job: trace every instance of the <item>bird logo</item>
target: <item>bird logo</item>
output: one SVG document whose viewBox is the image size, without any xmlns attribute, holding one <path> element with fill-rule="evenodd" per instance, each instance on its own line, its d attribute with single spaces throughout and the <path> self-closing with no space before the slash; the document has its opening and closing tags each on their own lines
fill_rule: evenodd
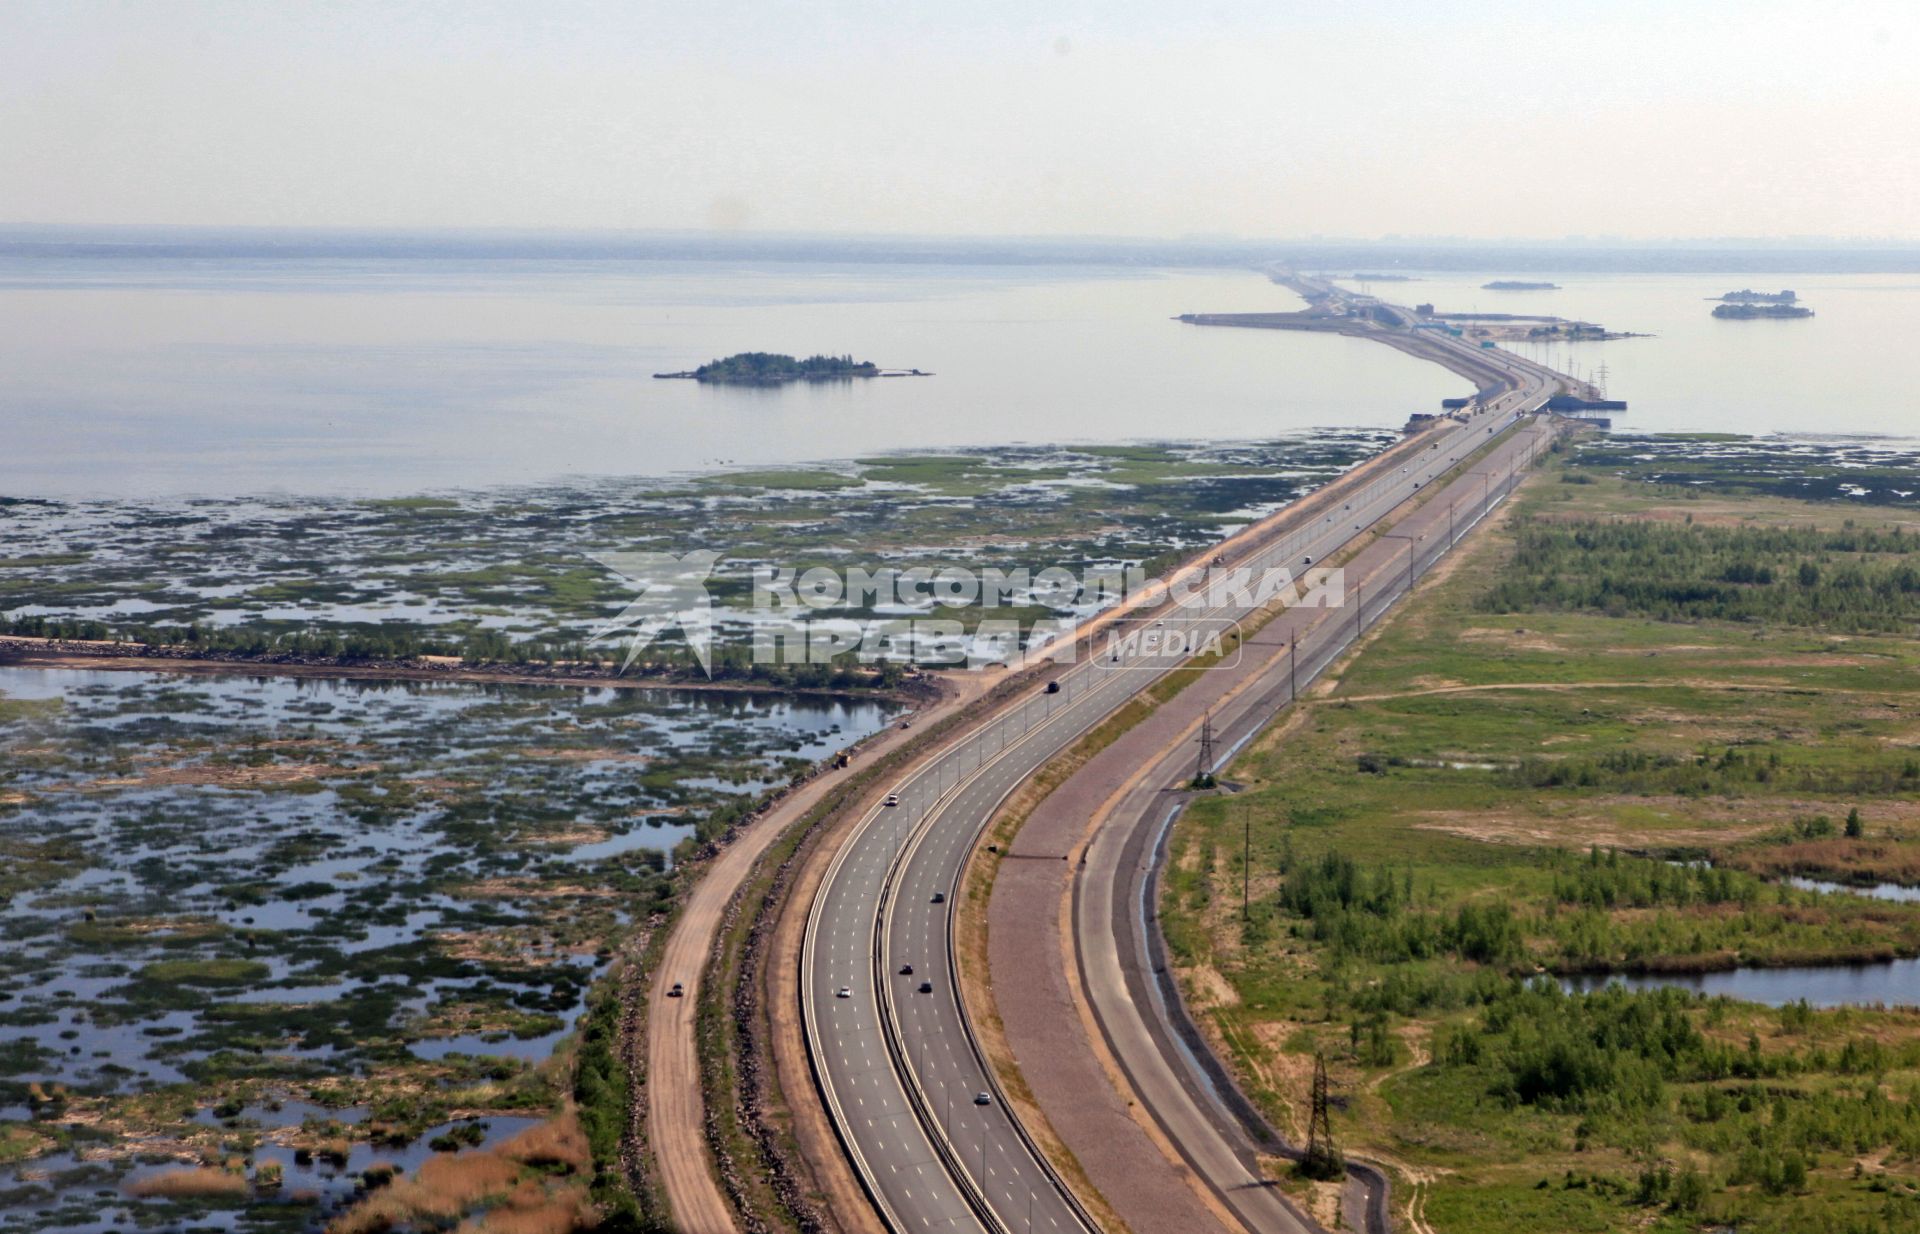
<svg viewBox="0 0 1920 1234">
<path fill-rule="evenodd" d="M 593 560 L 638 586 L 639 594 L 620 612 L 592 634 L 589 644 L 628 636 L 627 652 L 621 671 L 631 667 L 644 649 L 662 632 L 678 625 L 683 637 L 707 675 L 712 677 L 711 650 L 713 631 L 712 601 L 705 584 L 720 554 L 710 550 L 696 550 L 679 556 L 664 552 L 621 552 L 591 555 Z"/>
</svg>

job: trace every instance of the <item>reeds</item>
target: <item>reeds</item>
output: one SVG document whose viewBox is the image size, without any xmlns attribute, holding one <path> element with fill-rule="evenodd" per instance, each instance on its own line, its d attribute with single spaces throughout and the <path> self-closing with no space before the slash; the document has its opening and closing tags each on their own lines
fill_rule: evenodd
<svg viewBox="0 0 1920 1234">
<path fill-rule="evenodd" d="M 132 1182 L 126 1188 L 127 1194 L 138 1198 L 176 1198 L 234 1196 L 246 1194 L 250 1188 L 244 1175 L 210 1167 L 200 1166 L 169 1171 Z"/>
</svg>

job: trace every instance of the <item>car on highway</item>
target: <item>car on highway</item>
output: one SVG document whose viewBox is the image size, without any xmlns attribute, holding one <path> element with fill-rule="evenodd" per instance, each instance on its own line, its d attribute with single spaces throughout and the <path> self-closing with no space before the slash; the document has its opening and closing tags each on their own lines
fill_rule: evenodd
<svg viewBox="0 0 1920 1234">
<path fill-rule="evenodd" d="M 884 806 L 889 807 L 897 807 L 900 803 L 900 799 L 898 793 L 889 793 L 884 802 Z"/>
<path fill-rule="evenodd" d="M 1313 558 L 1311 554 L 1304 556 L 1304 564 L 1310 566 L 1313 564 Z"/>
<path fill-rule="evenodd" d="M 850 999 L 852 995 L 851 987 L 842 986 L 836 992 L 836 998 L 845 999 Z"/>
<path fill-rule="evenodd" d="M 1044 692 L 1048 694 L 1055 694 L 1060 692 L 1061 686 L 1058 681 L 1049 681 L 1046 686 Z"/>
<path fill-rule="evenodd" d="M 973 1099 L 973 1103 L 978 1106 L 986 1106 L 992 1103 L 990 1095 L 985 1092 L 977 1092 Z"/>
<path fill-rule="evenodd" d="M 914 966 L 910 963 L 901 966 L 898 974 L 910 976 L 914 974 Z"/>
<path fill-rule="evenodd" d="M 929 994 L 933 992 L 933 987 L 931 981 L 924 980 L 919 983 L 918 989 L 920 993 Z"/>
<path fill-rule="evenodd" d="M 944 892 L 936 891 L 932 895 L 931 902 L 935 904 L 940 904 L 945 902 L 945 897 Z"/>
</svg>

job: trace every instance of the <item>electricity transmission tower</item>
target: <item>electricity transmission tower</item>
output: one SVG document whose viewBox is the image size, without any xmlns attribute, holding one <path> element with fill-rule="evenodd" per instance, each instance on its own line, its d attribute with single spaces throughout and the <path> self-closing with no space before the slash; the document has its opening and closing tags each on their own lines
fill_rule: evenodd
<svg viewBox="0 0 1920 1234">
<path fill-rule="evenodd" d="M 1330 1120 L 1327 1073 L 1324 1055 L 1316 1053 L 1311 1095 L 1311 1108 L 1307 1151 L 1300 1168 L 1302 1174 L 1309 1178 L 1321 1180 L 1334 1180 L 1344 1176 L 1344 1162 L 1333 1140 Z"/>
<path fill-rule="evenodd" d="M 1193 788 L 1211 788 L 1215 785 L 1213 739 L 1209 711 L 1203 715 L 1203 724 L 1199 739 L 1199 752 Z"/>
</svg>

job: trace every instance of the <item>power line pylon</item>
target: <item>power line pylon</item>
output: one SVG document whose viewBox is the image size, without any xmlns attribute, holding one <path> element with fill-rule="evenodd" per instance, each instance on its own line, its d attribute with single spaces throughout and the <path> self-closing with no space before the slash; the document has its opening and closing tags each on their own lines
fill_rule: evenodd
<svg viewBox="0 0 1920 1234">
<path fill-rule="evenodd" d="M 1197 788 L 1211 788 L 1215 785 L 1213 738 L 1209 711 L 1203 715 L 1203 724 L 1199 739 L 1199 754 L 1193 785 Z"/>
<path fill-rule="evenodd" d="M 1335 1180 L 1344 1176 L 1344 1162 L 1334 1142 L 1331 1128 L 1327 1073 L 1324 1055 L 1316 1053 L 1311 1093 L 1311 1110 L 1306 1154 L 1301 1164 L 1301 1173 L 1310 1179 Z"/>
</svg>

